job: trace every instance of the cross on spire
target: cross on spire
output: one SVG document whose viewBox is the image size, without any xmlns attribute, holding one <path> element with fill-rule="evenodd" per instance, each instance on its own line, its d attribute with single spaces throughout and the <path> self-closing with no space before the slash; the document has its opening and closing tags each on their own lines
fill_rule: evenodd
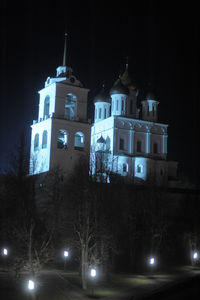
<svg viewBox="0 0 200 300">
<path fill-rule="evenodd" d="M 66 33 L 65 32 L 64 46 L 63 61 L 63 66 L 66 66 L 66 59 L 67 45 L 67 38 L 68 34 Z"/>
</svg>

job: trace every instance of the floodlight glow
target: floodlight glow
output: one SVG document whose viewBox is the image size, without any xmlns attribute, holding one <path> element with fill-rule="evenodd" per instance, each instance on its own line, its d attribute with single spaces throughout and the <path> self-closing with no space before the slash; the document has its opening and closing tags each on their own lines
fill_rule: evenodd
<svg viewBox="0 0 200 300">
<path fill-rule="evenodd" d="M 68 251 L 64 251 L 64 257 L 68 257 L 69 256 L 69 252 Z"/>
<path fill-rule="evenodd" d="M 3 250 L 3 253 L 6 257 L 8 255 L 8 251 L 5 247 Z"/>
<path fill-rule="evenodd" d="M 34 281 L 30 280 L 28 282 L 28 289 L 30 290 L 34 290 L 35 286 L 35 285 Z"/>
<path fill-rule="evenodd" d="M 96 277 L 96 270 L 95 269 L 91 269 L 90 274 L 91 277 Z"/>
<path fill-rule="evenodd" d="M 196 252 L 194 252 L 193 257 L 193 259 L 197 259 L 198 257 L 198 253 Z"/>
<path fill-rule="evenodd" d="M 155 258 L 150 258 L 150 262 L 149 260 L 150 265 L 154 265 L 155 263 Z"/>
</svg>

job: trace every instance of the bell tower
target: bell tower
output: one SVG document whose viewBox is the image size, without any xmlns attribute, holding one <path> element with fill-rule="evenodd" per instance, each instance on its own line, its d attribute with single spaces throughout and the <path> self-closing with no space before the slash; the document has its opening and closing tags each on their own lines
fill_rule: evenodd
<svg viewBox="0 0 200 300">
<path fill-rule="evenodd" d="M 30 174 L 37 174 L 47 172 L 55 167 L 59 165 L 63 171 L 67 174 L 71 173 L 80 156 L 89 156 L 90 142 L 90 126 L 87 119 L 87 102 L 89 90 L 83 87 L 82 83 L 75 76 L 71 67 L 66 66 L 67 38 L 67 34 L 65 34 L 63 61 L 63 65 L 58 67 L 56 70 L 56 77 L 48 77 L 46 81 L 43 89 L 39 91 L 39 107 L 37 120 L 34 120 L 32 125 L 31 140 L 30 170 Z"/>
</svg>

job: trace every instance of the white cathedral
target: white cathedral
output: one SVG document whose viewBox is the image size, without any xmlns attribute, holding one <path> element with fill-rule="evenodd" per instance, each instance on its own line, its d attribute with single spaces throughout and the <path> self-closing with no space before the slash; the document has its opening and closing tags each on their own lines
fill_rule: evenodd
<svg viewBox="0 0 200 300">
<path fill-rule="evenodd" d="M 108 94 L 103 86 L 101 91 L 94 99 L 94 123 L 91 125 L 87 118 L 87 102 L 89 89 L 84 88 L 80 81 L 75 77 L 71 68 L 66 66 L 64 51 L 63 66 L 58 67 L 56 77 L 50 78 L 49 76 L 46 81 L 43 89 L 39 91 L 40 98 L 39 103 L 38 119 L 33 121 L 31 137 L 30 174 L 38 174 L 50 171 L 58 165 L 66 175 L 72 173 L 74 167 L 81 157 L 86 157 L 90 166 L 91 174 L 96 175 L 101 174 L 105 178 L 106 182 L 110 182 L 111 176 L 116 174 L 125 177 L 129 182 L 138 183 L 154 183 L 157 185 L 167 185 L 170 179 L 176 179 L 177 173 L 177 162 L 171 161 L 167 161 L 167 132 L 168 124 L 158 123 L 158 107 L 159 103 L 152 93 L 147 94 L 145 98 L 141 103 L 141 112 L 137 104 L 138 90 L 132 83 L 128 70 L 128 62 L 126 65 L 124 73 L 118 78 Z M 65 39 L 65 52 L 66 50 L 66 37 Z"/>
</svg>

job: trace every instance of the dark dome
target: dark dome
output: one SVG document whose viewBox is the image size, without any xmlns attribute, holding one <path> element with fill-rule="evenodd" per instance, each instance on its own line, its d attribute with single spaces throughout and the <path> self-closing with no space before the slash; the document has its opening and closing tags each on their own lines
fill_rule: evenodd
<svg viewBox="0 0 200 300">
<path fill-rule="evenodd" d="M 129 93 L 128 87 L 127 89 L 122 83 L 120 79 L 118 79 L 114 84 L 112 88 L 110 90 L 110 95 L 119 94 L 124 94 L 128 95 Z"/>
<path fill-rule="evenodd" d="M 97 141 L 97 143 L 102 143 L 106 144 L 106 143 L 105 139 L 101 136 Z"/>
<path fill-rule="evenodd" d="M 157 98 L 153 92 L 148 92 L 146 95 L 145 99 L 148 100 L 157 100 Z"/>
<path fill-rule="evenodd" d="M 110 99 L 111 100 L 109 95 L 106 91 L 104 87 L 105 86 L 103 86 L 99 94 L 96 95 L 94 99 L 94 103 L 97 102 L 105 102 L 110 103 Z"/>
</svg>

